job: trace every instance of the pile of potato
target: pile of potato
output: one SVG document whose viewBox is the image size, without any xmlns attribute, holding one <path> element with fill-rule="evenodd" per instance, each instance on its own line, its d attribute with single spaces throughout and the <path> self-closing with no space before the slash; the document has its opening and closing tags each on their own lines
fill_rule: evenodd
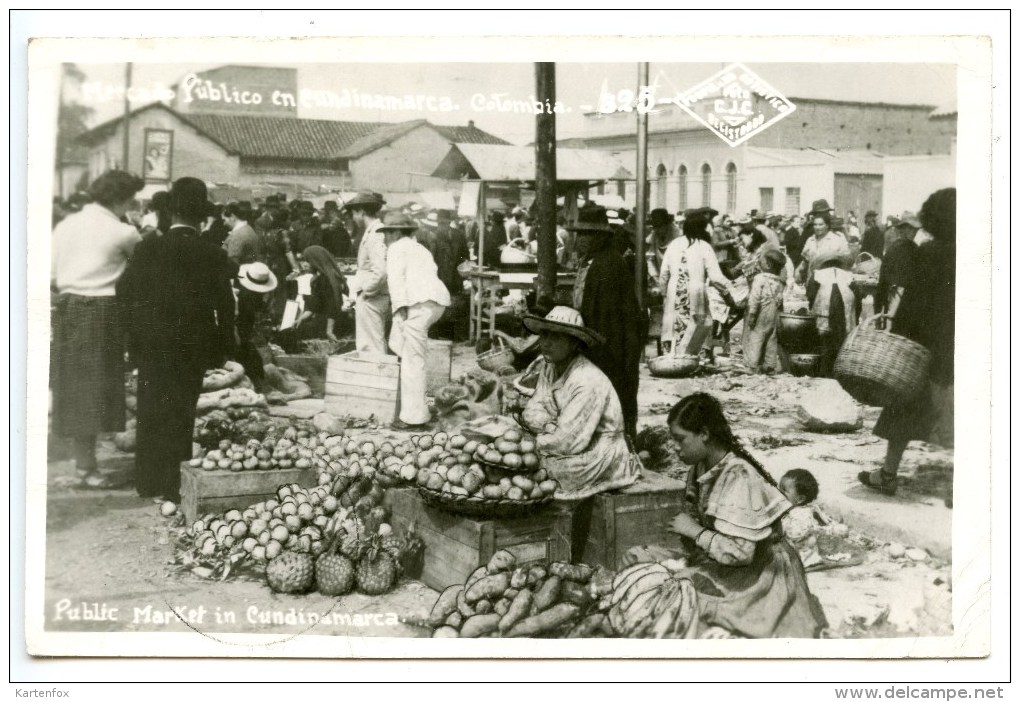
<svg viewBox="0 0 1020 702">
<path fill-rule="evenodd" d="M 534 564 L 517 566 L 515 555 L 505 550 L 495 553 L 486 565 L 476 570 L 463 585 L 453 585 L 442 592 L 430 613 L 428 623 L 434 629 L 433 638 L 530 637 L 580 638 L 613 635 L 606 615 L 612 590 L 612 574 L 602 568 L 556 562 L 546 565 Z"/>
<path fill-rule="evenodd" d="M 463 496 L 476 496 L 486 499 L 537 500 L 553 494 L 558 486 L 539 465 L 533 440 L 526 438 L 517 430 L 508 430 L 500 440 L 484 444 L 459 434 L 449 435 L 444 432 L 412 438 L 417 450 L 415 480 L 417 484 L 433 491 Z"/>
</svg>

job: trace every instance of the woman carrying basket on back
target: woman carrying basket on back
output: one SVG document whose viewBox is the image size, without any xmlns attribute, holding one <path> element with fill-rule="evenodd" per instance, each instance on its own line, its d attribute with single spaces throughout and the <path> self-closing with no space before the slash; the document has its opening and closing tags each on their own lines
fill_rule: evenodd
<svg viewBox="0 0 1020 702">
<path fill-rule="evenodd" d="M 956 189 L 948 188 L 934 192 L 923 204 L 919 217 L 923 229 L 934 238 L 918 247 L 913 272 L 904 282 L 901 300 L 892 319 L 891 332 L 923 345 L 931 353 L 930 370 L 930 387 L 911 401 L 884 407 L 874 430 L 876 435 L 889 440 L 883 467 L 876 471 L 862 471 L 858 477 L 864 485 L 890 496 L 896 493 L 898 469 L 904 452 L 910 440 L 930 440 L 946 448 L 953 446 L 953 402 L 955 319 L 956 220 Z"/>
</svg>

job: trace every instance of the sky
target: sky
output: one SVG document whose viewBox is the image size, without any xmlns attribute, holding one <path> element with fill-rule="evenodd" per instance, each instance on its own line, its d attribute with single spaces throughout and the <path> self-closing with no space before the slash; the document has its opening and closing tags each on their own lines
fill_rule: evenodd
<svg viewBox="0 0 1020 702">
<path fill-rule="evenodd" d="M 472 119 L 478 127 L 517 145 L 534 141 L 535 115 L 498 109 L 497 102 L 530 100 L 535 84 L 534 63 L 517 63 L 271 64 L 298 68 L 298 90 L 309 90 L 394 96 L 419 95 L 447 98 L 459 109 L 448 111 L 390 111 L 374 109 L 299 106 L 298 116 L 303 118 L 391 122 L 425 118 L 436 124 L 464 125 Z M 821 98 L 956 107 L 956 68 L 950 64 L 893 63 L 745 63 L 786 97 Z M 583 131 L 584 112 L 597 104 L 604 89 L 612 94 L 637 86 L 637 63 L 566 63 L 556 63 L 557 98 L 565 111 L 557 115 L 557 138 L 577 137 Z M 726 65 L 722 63 L 651 63 L 651 84 L 670 96 L 695 85 Z M 182 76 L 223 64 L 135 63 L 132 67 L 132 84 L 139 92 L 174 85 Z M 124 64 L 78 64 L 89 83 L 110 90 L 124 85 Z M 118 116 L 124 108 L 120 98 L 92 99 L 93 125 Z"/>
</svg>

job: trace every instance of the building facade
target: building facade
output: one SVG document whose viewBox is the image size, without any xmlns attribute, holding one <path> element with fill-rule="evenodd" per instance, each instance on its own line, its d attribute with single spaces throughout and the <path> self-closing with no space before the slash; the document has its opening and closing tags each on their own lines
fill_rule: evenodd
<svg viewBox="0 0 1020 702">
<path fill-rule="evenodd" d="M 451 143 L 507 144 L 503 140 L 470 124 L 463 126 L 434 125 L 423 119 L 396 124 L 323 120 L 238 114 L 203 113 L 182 114 L 159 102 L 133 111 L 128 118 L 128 162 L 123 162 L 123 139 L 125 120 L 123 116 L 100 125 L 81 136 L 79 141 L 87 150 L 90 179 L 115 166 L 139 173 L 156 190 L 182 176 L 193 176 L 226 188 L 322 192 L 373 189 L 381 192 L 435 189 L 445 184 L 426 176 L 448 151 Z"/>
<path fill-rule="evenodd" d="M 648 157 L 649 207 L 666 207 L 671 213 L 705 205 L 738 216 L 754 209 L 786 214 L 808 211 L 813 200 L 826 198 L 842 217 L 848 210 L 896 213 L 921 206 L 911 201 L 919 191 L 926 194 L 945 185 L 955 168 L 956 112 L 935 113 L 932 106 L 791 98 L 796 110 L 736 147 L 729 146 L 679 107 L 668 105 L 649 114 Z M 589 114 L 584 134 L 562 145 L 610 151 L 629 163 L 636 162 L 635 113 Z M 632 206 L 635 200 L 635 183 L 622 181 L 604 185 L 603 192 L 619 196 Z M 900 207 L 904 201 L 912 202 L 910 207 Z"/>
</svg>

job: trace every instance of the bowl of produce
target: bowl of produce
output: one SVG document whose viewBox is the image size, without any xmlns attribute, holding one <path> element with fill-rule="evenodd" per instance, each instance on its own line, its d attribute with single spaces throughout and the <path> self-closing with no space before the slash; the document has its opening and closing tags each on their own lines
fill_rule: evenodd
<svg viewBox="0 0 1020 702">
<path fill-rule="evenodd" d="M 700 364 L 700 359 L 696 356 L 666 354 L 650 359 L 647 363 L 650 372 L 654 377 L 671 378 L 677 378 L 689 376 L 697 370 Z"/>
</svg>

